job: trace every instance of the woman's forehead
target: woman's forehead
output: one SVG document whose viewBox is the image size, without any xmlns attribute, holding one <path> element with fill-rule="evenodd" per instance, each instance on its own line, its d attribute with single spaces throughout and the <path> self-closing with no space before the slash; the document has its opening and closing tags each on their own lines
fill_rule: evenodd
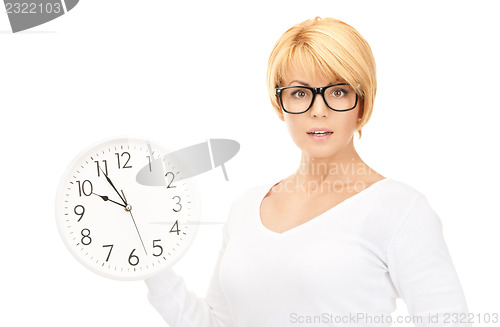
<svg viewBox="0 0 500 327">
<path fill-rule="evenodd" d="M 329 73 L 323 70 L 318 69 L 315 67 L 308 67 L 302 64 L 292 64 L 285 68 L 283 74 L 283 82 L 288 84 L 293 81 L 300 81 L 305 82 L 308 84 L 325 84 L 332 83 L 343 82 L 345 81 L 336 74 Z"/>
</svg>

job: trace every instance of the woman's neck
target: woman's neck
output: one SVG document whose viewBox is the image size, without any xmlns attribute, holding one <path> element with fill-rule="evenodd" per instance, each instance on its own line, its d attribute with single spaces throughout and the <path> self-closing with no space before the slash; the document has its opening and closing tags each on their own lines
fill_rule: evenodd
<svg viewBox="0 0 500 327">
<path fill-rule="evenodd" d="M 369 175 L 375 176 L 377 173 L 364 163 L 354 148 L 352 142 L 341 151 L 331 156 L 318 158 L 312 156 L 306 152 L 302 152 L 300 165 L 296 172 L 290 177 L 298 190 L 306 190 L 309 194 L 318 192 L 323 193 L 327 190 L 337 189 L 341 188 L 371 179 Z"/>
</svg>

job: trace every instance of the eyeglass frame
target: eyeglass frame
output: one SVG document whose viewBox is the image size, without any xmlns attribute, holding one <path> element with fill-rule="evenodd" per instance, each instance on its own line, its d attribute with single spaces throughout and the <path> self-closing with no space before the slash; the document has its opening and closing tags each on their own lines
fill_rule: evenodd
<svg viewBox="0 0 500 327">
<path fill-rule="evenodd" d="M 354 109 L 357 105 L 359 96 L 356 91 L 356 98 L 355 103 L 353 107 L 348 109 L 335 109 L 329 106 L 327 101 L 326 101 L 324 93 L 326 89 L 332 87 L 340 85 L 351 85 L 348 83 L 339 83 L 322 87 L 316 87 L 300 86 L 296 85 L 292 86 L 279 87 L 275 88 L 275 95 L 278 96 L 282 110 L 290 114 L 301 114 L 307 112 L 312 106 L 316 98 L 316 95 L 319 94 L 321 95 L 327 107 L 334 111 L 341 112 L 349 111 Z M 309 89 L 313 94 L 313 98 L 308 108 L 301 112 L 290 112 L 285 109 L 283 104 L 282 95 L 282 90 L 290 88 L 302 88 Z"/>
</svg>

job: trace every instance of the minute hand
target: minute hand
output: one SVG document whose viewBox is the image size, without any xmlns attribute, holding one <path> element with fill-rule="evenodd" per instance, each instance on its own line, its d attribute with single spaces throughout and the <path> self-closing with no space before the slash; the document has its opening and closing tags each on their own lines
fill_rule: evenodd
<svg viewBox="0 0 500 327">
<path fill-rule="evenodd" d="M 109 178 L 104 172 L 102 169 L 102 168 L 99 167 L 103 173 L 105 177 L 108 182 L 119 196 L 121 200 L 122 200 L 125 205 L 127 205 L 127 203 L 120 193 L 117 190 L 110 179 Z"/>
</svg>

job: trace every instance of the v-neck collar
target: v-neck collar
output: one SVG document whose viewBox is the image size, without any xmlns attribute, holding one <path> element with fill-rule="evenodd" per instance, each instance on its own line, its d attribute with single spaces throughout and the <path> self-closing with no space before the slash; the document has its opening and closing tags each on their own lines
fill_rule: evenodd
<svg viewBox="0 0 500 327">
<path fill-rule="evenodd" d="M 261 205 L 263 200 L 272 188 L 283 180 L 264 186 L 263 188 L 263 192 L 258 194 L 257 200 L 256 211 L 256 220 L 259 230 L 260 228 L 263 232 L 276 237 L 284 237 L 287 235 L 292 234 L 306 227 L 311 224 L 315 221 L 321 220 L 321 218 L 347 205 L 351 202 L 364 195 L 372 191 L 383 184 L 393 179 L 387 177 L 377 181 L 366 188 L 355 194 L 345 199 L 331 208 L 311 219 L 305 222 L 285 231 L 281 233 L 276 232 L 271 230 L 264 226 L 261 217 Z"/>
</svg>

